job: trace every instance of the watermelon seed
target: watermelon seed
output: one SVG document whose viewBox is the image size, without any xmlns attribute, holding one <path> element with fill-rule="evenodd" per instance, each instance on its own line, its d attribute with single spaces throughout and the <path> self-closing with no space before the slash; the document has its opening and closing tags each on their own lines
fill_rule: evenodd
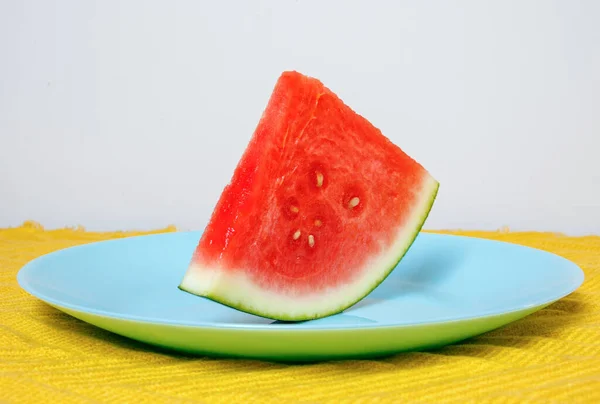
<svg viewBox="0 0 600 404">
<path fill-rule="evenodd" d="M 322 221 L 318 219 L 316 221 L 315 219 L 314 225 L 318 227 L 320 227 L 322 225 Z"/>
<path fill-rule="evenodd" d="M 324 177 L 322 173 L 321 172 L 317 172 L 316 175 L 316 181 L 317 179 L 316 185 L 317 187 L 321 187 L 323 185 Z"/>
<path fill-rule="evenodd" d="M 294 213 L 298 213 L 299 211 L 298 207 L 294 206 L 290 206 L 290 211 Z"/>
<path fill-rule="evenodd" d="M 351 210 L 352 209 L 357 206 L 360 202 L 360 199 L 358 197 L 354 197 L 349 201 L 348 206 Z"/>
<path fill-rule="evenodd" d="M 309 234 L 308 237 L 308 243 L 310 247 L 313 247 L 315 243 L 315 241 L 314 236 L 311 234 Z"/>
<path fill-rule="evenodd" d="M 297 230 L 293 235 L 293 240 L 297 240 L 301 235 L 301 231 L 299 230 Z"/>
</svg>

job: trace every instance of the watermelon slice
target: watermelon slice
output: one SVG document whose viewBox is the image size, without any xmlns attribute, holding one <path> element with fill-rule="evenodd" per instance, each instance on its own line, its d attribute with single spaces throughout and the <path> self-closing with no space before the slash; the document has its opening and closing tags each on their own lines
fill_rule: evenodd
<svg viewBox="0 0 600 404">
<path fill-rule="evenodd" d="M 341 312 L 364 298 L 388 276 L 412 244 L 428 215 L 435 199 L 439 184 L 421 165 L 407 155 L 364 118 L 353 111 L 318 80 L 295 72 L 284 72 L 277 82 L 268 104 L 230 182 L 225 188 L 203 233 L 179 288 L 183 290 L 262 317 L 290 321 L 315 319 Z"/>
</svg>

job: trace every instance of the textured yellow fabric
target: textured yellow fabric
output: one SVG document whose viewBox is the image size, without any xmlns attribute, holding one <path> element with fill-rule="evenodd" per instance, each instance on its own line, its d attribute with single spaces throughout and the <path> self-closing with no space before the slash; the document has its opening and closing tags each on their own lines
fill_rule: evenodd
<svg viewBox="0 0 600 404">
<path fill-rule="evenodd" d="M 26 223 L 20 227 L 0 230 L 0 402 L 52 402 L 56 403 L 87 402 L 244 402 L 336 402 L 382 403 L 387 402 L 600 402 L 600 237 L 573 237 L 544 233 L 479 232 L 460 233 L 523 244 L 557 253 L 577 263 L 585 271 L 586 280 L 578 291 L 545 309 L 522 320 L 476 338 L 432 352 L 400 354 L 381 360 L 344 361 L 303 365 L 294 365 L 245 360 L 220 360 L 167 353 L 110 333 L 70 317 L 36 300 L 18 287 L 16 277 L 19 268 L 28 261 L 42 254 L 73 245 L 140 234 L 131 232 L 95 233 L 78 229 L 46 230 L 34 223 Z M 169 228 L 158 231 L 175 231 Z"/>
</svg>

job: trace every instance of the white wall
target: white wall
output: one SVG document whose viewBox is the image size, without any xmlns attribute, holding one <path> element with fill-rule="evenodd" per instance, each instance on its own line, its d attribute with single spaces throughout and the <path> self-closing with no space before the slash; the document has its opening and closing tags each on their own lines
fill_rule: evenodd
<svg viewBox="0 0 600 404">
<path fill-rule="evenodd" d="M 145 229 L 174 224 L 184 229 L 202 227 L 254 129 L 280 71 L 293 68 L 319 78 L 414 157 L 423 163 L 441 182 L 440 194 L 426 227 L 532 230 L 562 231 L 571 234 L 600 233 L 600 1 L 386 1 L 38 1 L 0 0 L 0 227 L 11 226 L 30 218 L 50 227 L 81 224 L 90 229 Z"/>
</svg>

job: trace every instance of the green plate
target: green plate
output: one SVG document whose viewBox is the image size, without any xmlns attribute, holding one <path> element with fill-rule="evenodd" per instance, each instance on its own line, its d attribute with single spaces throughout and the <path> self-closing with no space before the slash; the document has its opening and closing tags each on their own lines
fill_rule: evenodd
<svg viewBox="0 0 600 404">
<path fill-rule="evenodd" d="M 18 275 L 19 284 L 29 293 L 54 307 L 82 320 L 118 334 L 161 347 L 205 355 L 301 361 L 382 356 L 408 350 L 421 350 L 453 343 L 494 329 L 533 313 L 576 290 L 583 281 L 583 271 L 573 263 L 553 254 L 517 245 L 467 237 L 421 233 L 405 257 L 388 278 L 367 297 L 343 313 L 317 320 L 298 323 L 284 323 L 248 314 L 177 289 L 200 235 L 198 232 L 178 232 L 113 240 L 64 249 L 35 259 L 22 268 Z"/>
</svg>

